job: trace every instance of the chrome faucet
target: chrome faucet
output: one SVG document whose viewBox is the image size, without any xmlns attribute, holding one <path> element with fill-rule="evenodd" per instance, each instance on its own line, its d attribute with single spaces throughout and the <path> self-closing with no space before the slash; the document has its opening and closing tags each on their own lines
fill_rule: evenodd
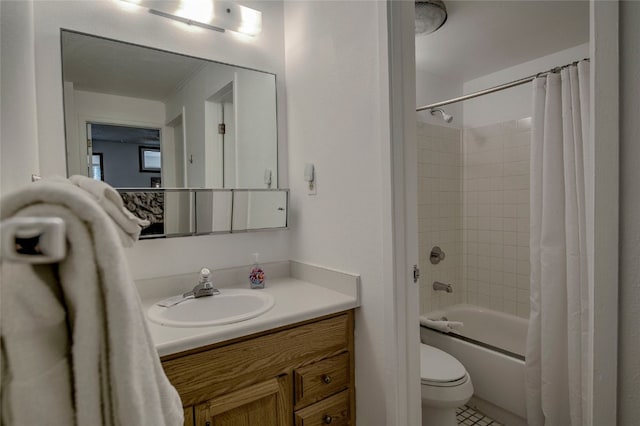
<svg viewBox="0 0 640 426">
<path fill-rule="evenodd" d="M 432 286 L 435 291 L 445 291 L 448 293 L 452 293 L 453 289 L 451 284 L 446 284 L 438 281 L 434 281 Z"/>
<path fill-rule="evenodd" d="M 210 269 L 202 268 L 200 272 L 200 277 L 199 282 L 192 290 L 180 295 L 171 297 L 163 300 L 157 303 L 158 306 L 167 307 L 174 306 L 189 299 L 217 295 L 221 292 L 213 286 Z"/>
<path fill-rule="evenodd" d="M 192 297 L 197 298 L 208 296 L 212 296 L 217 294 L 221 294 L 219 290 L 213 287 L 210 270 L 206 268 L 202 268 L 200 272 L 200 279 L 198 284 L 190 291 L 183 294 L 183 297 L 186 298 Z"/>
</svg>

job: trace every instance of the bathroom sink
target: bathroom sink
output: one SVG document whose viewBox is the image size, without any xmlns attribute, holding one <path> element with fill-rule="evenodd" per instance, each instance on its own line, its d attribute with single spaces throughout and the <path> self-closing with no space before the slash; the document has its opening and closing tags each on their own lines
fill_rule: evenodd
<svg viewBox="0 0 640 426">
<path fill-rule="evenodd" d="M 275 301 L 271 295 L 261 290 L 235 289 L 220 289 L 220 294 L 204 297 L 189 299 L 170 307 L 162 307 L 155 304 L 147 311 L 150 320 L 161 325 L 177 327 L 201 327 L 228 324 L 248 320 L 263 314 L 273 307 Z"/>
</svg>

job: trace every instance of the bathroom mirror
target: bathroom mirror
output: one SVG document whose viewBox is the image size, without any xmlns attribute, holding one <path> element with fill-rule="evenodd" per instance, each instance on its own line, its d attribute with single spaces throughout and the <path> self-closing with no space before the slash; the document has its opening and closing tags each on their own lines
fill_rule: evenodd
<svg viewBox="0 0 640 426">
<path fill-rule="evenodd" d="M 288 228 L 288 190 L 284 189 L 275 190 L 259 189 L 252 190 L 234 189 L 229 190 L 221 189 L 119 189 L 126 208 L 137 216 L 150 222 L 149 226 L 142 230 L 140 239 L 160 238 L 242 232 L 272 229 Z"/>
<path fill-rule="evenodd" d="M 255 230 L 279 228 L 287 228 L 287 216 L 288 192 L 283 190 L 273 191 L 241 190 L 235 190 L 233 196 L 232 228 L 234 232 L 244 230 Z"/>
<path fill-rule="evenodd" d="M 68 175 L 79 174 L 102 180 L 118 188 L 278 188 L 277 149 L 276 79 L 274 74 L 192 57 L 66 30 L 62 30 L 61 35 L 67 166 Z M 185 231 L 186 222 L 173 222 L 173 217 L 166 225 L 177 226 L 176 231 Z M 178 193 L 167 192 L 173 198 Z"/>
</svg>

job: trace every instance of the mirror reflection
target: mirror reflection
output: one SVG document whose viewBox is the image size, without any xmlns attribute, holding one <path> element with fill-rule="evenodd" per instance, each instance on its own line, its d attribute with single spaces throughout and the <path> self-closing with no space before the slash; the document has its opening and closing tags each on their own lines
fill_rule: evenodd
<svg viewBox="0 0 640 426">
<path fill-rule="evenodd" d="M 288 189 L 274 190 L 257 189 L 253 190 L 195 189 L 152 189 L 148 190 L 130 189 L 119 189 L 125 207 L 139 217 L 149 221 L 150 226 L 142 230 L 140 239 L 175 237 L 182 236 L 251 231 L 258 230 L 288 228 Z"/>
<path fill-rule="evenodd" d="M 245 230 L 256 230 L 274 228 L 283 228 L 287 227 L 287 212 L 288 192 L 284 191 L 234 191 L 233 207 L 232 228 L 234 231 Z"/>
<path fill-rule="evenodd" d="M 191 57 L 74 32 L 63 30 L 61 34 L 63 70 L 63 82 L 68 175 L 81 174 L 105 181 L 116 188 L 277 188 L 277 140 L 275 75 L 268 73 Z"/>
</svg>

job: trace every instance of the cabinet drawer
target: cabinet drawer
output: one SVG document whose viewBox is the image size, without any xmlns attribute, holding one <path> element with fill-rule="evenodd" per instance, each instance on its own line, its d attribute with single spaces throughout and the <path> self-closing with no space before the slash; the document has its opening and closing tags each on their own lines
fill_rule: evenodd
<svg viewBox="0 0 640 426">
<path fill-rule="evenodd" d="M 324 426 L 328 425 L 335 426 L 346 426 L 350 424 L 350 416 L 349 391 L 346 390 L 295 412 L 295 426 Z"/>
<path fill-rule="evenodd" d="M 303 407 L 324 398 L 348 387 L 350 375 L 349 372 L 349 353 L 344 353 L 295 370 L 295 408 Z"/>
</svg>

